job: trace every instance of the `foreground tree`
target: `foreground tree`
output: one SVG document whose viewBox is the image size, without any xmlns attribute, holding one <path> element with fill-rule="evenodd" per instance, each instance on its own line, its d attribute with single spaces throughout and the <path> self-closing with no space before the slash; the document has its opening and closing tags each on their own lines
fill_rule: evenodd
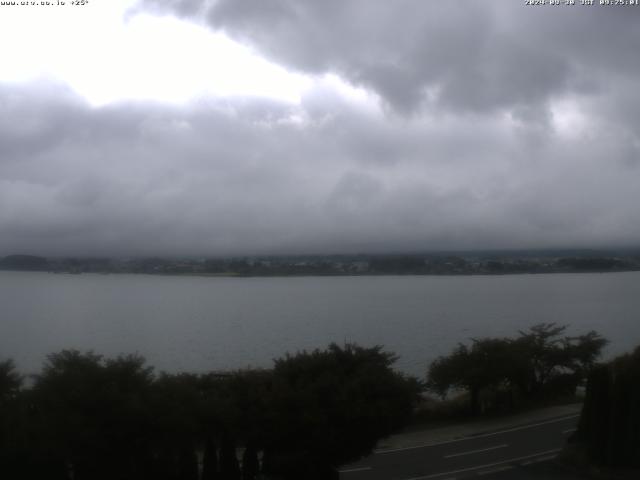
<svg viewBox="0 0 640 480">
<path fill-rule="evenodd" d="M 519 378 L 520 387 L 527 395 L 537 395 L 549 387 L 561 387 L 562 381 L 573 382 L 574 387 L 580 382 L 586 380 L 586 376 L 595 363 L 607 341 L 594 331 L 575 337 L 563 336 L 568 326 L 559 326 L 554 323 L 543 323 L 533 326 L 527 332 L 520 331 L 520 337 L 514 340 L 514 345 L 518 353 L 527 364 L 527 368 Z"/>
<path fill-rule="evenodd" d="M 18 444 L 24 441 L 24 432 L 21 432 L 21 426 L 19 419 L 21 413 L 20 406 L 18 402 L 23 380 L 22 376 L 17 373 L 14 362 L 11 360 L 0 361 L 0 476 L 9 475 L 7 476 L 17 475 L 20 470 L 23 466 L 24 459 L 19 458 Z"/>
<path fill-rule="evenodd" d="M 619 357 L 605 365 L 593 369 L 589 376 L 585 400 L 577 432 L 572 440 L 582 445 L 590 462 L 607 467 L 640 468 L 640 346 L 633 353 Z"/>
<path fill-rule="evenodd" d="M 10 359 L 0 362 L 0 407 L 17 396 L 22 385 L 23 377 L 16 371 L 14 362 Z"/>
<path fill-rule="evenodd" d="M 348 344 L 343 347 L 333 344 L 325 351 L 302 352 L 276 360 L 274 371 L 269 424 L 265 431 L 270 433 L 265 439 L 265 468 L 287 479 L 337 478 L 336 467 L 359 458 L 371 452 L 378 440 L 404 426 L 410 417 L 420 390 L 418 381 L 395 372 L 391 367 L 396 359 L 395 355 L 383 351 L 382 347 L 364 348 Z"/>
<path fill-rule="evenodd" d="M 502 338 L 474 340 L 469 348 L 461 343 L 448 357 L 440 357 L 433 362 L 429 368 L 427 388 L 444 397 L 450 390 L 466 390 L 469 395 L 469 409 L 472 416 L 482 412 L 480 397 L 482 391 L 489 389 L 497 390 L 503 388 L 507 389 L 511 395 L 518 376 L 523 368 L 523 362 L 511 340 Z"/>
<path fill-rule="evenodd" d="M 437 358 L 429 367 L 427 385 L 428 389 L 442 396 L 456 390 L 465 390 L 469 396 L 469 409 L 472 416 L 482 412 L 481 392 L 507 392 L 511 408 L 515 403 L 515 397 L 535 398 L 575 392 L 576 385 L 585 380 L 607 341 L 594 331 L 577 337 L 561 336 L 568 327 L 546 322 L 532 327 L 517 338 L 495 338 L 473 339 L 470 346 L 459 344 L 450 355 Z"/>
<path fill-rule="evenodd" d="M 163 374 L 156 376 L 141 357 L 130 356 L 107 359 L 94 353 L 69 350 L 49 355 L 32 388 L 21 390 L 21 379 L 9 361 L 0 365 L 0 476 L 20 480 L 190 480 L 278 478 L 283 479 L 337 479 L 336 467 L 370 452 L 378 440 L 403 426 L 410 416 L 420 388 L 417 380 L 400 375 L 391 368 L 396 357 L 379 347 L 367 348 L 331 345 L 327 350 L 300 353 L 279 359 L 272 370 L 250 370 L 224 374 Z M 240 467 L 238 450 L 244 450 Z"/>
<path fill-rule="evenodd" d="M 36 456 L 33 463 L 37 465 L 44 459 L 63 464 L 71 476 L 77 480 L 145 478 L 152 452 L 148 449 L 152 438 L 151 427 L 151 418 L 148 413 L 148 400 L 153 377 L 150 369 L 144 365 L 144 359 L 136 356 L 122 357 L 107 361 L 92 352 L 64 351 L 49 356 L 41 374 L 37 376 L 31 393 L 33 414 L 30 419 L 30 424 L 35 433 L 34 451 Z"/>
</svg>

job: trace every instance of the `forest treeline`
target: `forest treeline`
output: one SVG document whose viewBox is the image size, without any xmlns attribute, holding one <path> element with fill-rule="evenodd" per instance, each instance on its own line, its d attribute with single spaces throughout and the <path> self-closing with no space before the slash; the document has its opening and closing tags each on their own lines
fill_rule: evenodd
<svg viewBox="0 0 640 480">
<path fill-rule="evenodd" d="M 15 480 L 174 480 L 321 479 L 338 478 L 336 467 L 370 453 L 377 441 L 402 427 L 409 420 L 420 391 L 419 381 L 391 370 L 396 357 L 379 347 L 365 348 L 354 345 L 339 346 L 334 344 L 325 349 L 288 355 L 275 361 L 273 369 L 201 374 L 158 374 L 139 356 L 103 357 L 93 353 L 68 350 L 49 355 L 41 371 L 27 388 L 11 361 L 0 362 L 0 477 Z"/>
<path fill-rule="evenodd" d="M 414 254 L 261 256 L 201 258 L 167 258 L 157 257 L 135 258 L 106 258 L 74 257 L 52 258 L 30 255 L 11 255 L 0 258 L 0 270 L 42 271 L 60 273 L 123 273 L 222 276 L 325 276 L 370 275 L 491 275 L 535 273 L 600 272 L 640 271 L 640 254 L 636 252 L 572 252 L 578 256 L 566 256 L 556 252 L 521 252 L 483 253 L 461 252 L 457 254 Z"/>
</svg>

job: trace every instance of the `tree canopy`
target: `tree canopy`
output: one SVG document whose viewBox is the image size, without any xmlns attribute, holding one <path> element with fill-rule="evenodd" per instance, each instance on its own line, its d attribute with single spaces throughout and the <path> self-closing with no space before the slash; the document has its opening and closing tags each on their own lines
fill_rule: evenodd
<svg viewBox="0 0 640 480">
<path fill-rule="evenodd" d="M 408 421 L 420 390 L 420 386 L 416 379 L 408 378 L 390 369 L 396 358 L 393 354 L 384 352 L 381 347 L 364 348 L 349 344 L 342 347 L 332 343 L 327 350 L 299 353 L 293 356 L 289 355 L 276 361 L 273 373 L 273 421 L 280 426 L 268 443 L 268 449 L 280 451 L 291 457 L 304 458 L 305 464 L 320 466 L 327 464 L 333 467 L 356 459 L 371 452 L 379 439 L 387 436 L 404 425 Z M 312 472 L 298 472 L 308 475 Z"/>
<path fill-rule="evenodd" d="M 143 358 L 135 355 L 106 358 L 95 353 L 66 350 L 48 356 L 40 373 L 34 377 L 33 385 L 25 389 L 11 361 L 0 362 L 0 476 L 14 479 L 93 480 L 255 480 L 259 470 L 269 478 L 294 479 L 335 478 L 338 465 L 369 453 L 378 440 L 404 425 L 410 415 L 419 391 L 418 381 L 395 372 L 392 368 L 395 356 L 379 347 L 365 348 L 354 345 L 339 346 L 334 344 L 325 349 L 288 355 L 276 360 L 273 369 L 229 372 L 156 374 Z"/>
<path fill-rule="evenodd" d="M 16 371 L 14 362 L 9 359 L 0 362 L 0 405 L 8 401 L 16 396 L 22 384 L 23 377 Z"/>
<path fill-rule="evenodd" d="M 427 386 L 433 392 L 443 396 L 453 390 L 466 390 L 469 394 L 471 414 L 480 413 L 481 407 L 480 396 L 481 392 L 502 390 L 508 392 L 512 406 L 516 396 L 530 398 L 570 391 L 583 381 L 595 363 L 607 341 L 594 331 L 576 337 L 564 336 L 567 326 L 559 326 L 554 323 L 542 323 L 532 327 L 527 331 L 520 331 L 517 338 L 492 338 L 472 339 L 470 345 L 459 344 L 449 355 L 438 358 L 429 366 Z"/>
</svg>

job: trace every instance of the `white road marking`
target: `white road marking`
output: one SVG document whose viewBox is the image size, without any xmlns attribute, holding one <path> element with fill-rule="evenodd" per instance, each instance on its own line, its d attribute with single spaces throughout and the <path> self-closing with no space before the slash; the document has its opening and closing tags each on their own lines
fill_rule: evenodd
<svg viewBox="0 0 640 480">
<path fill-rule="evenodd" d="M 444 456 L 444 458 L 452 458 L 467 455 L 484 452 L 507 447 L 509 445 L 507 444 L 503 444 L 501 445 L 500 445 L 474 450 L 463 452 L 447 455 Z"/>
<path fill-rule="evenodd" d="M 548 424 L 555 423 L 579 417 L 580 413 L 568 416 L 542 422 L 507 429 L 495 432 L 470 436 L 467 437 L 440 442 L 428 443 L 414 446 L 390 449 L 378 450 L 374 450 L 374 454 L 384 454 L 429 447 L 442 445 L 488 437 L 535 427 Z"/>
<path fill-rule="evenodd" d="M 355 468 L 340 470 L 337 472 L 342 473 L 350 473 L 354 472 L 367 471 L 373 469 L 370 467 L 359 467 Z"/>
<path fill-rule="evenodd" d="M 508 466 L 497 467 L 489 470 L 485 470 L 477 473 L 481 476 L 496 473 L 508 470 L 515 468 L 511 465 L 506 465 Z"/>
<path fill-rule="evenodd" d="M 548 455 L 540 457 L 520 463 L 520 465 L 524 466 L 550 460 L 556 457 L 558 455 L 556 454 L 550 454 L 552 455 Z"/>
<path fill-rule="evenodd" d="M 466 472 L 488 468 L 529 459 L 541 456 L 549 456 L 552 454 L 556 454 L 562 450 L 560 449 L 555 449 L 525 456 L 508 459 L 498 462 L 470 467 L 453 471 L 432 474 L 425 476 L 407 478 L 403 480 L 425 480 L 438 477 Z"/>
<path fill-rule="evenodd" d="M 576 428 L 572 428 L 572 429 L 563 430 L 562 433 L 563 434 L 567 434 L 575 432 L 577 430 Z"/>
</svg>

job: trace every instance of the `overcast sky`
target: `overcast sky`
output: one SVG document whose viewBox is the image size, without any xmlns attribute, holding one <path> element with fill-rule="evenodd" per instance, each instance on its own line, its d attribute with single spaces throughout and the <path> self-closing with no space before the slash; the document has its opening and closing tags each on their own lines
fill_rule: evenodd
<svg viewBox="0 0 640 480">
<path fill-rule="evenodd" d="M 640 6 L 525 6 L 523 1 L 321 0 L 92 0 L 86 6 L 0 6 L 0 255 L 20 252 L 52 255 L 194 255 L 408 251 L 440 249 L 636 246 L 640 244 Z"/>
</svg>

